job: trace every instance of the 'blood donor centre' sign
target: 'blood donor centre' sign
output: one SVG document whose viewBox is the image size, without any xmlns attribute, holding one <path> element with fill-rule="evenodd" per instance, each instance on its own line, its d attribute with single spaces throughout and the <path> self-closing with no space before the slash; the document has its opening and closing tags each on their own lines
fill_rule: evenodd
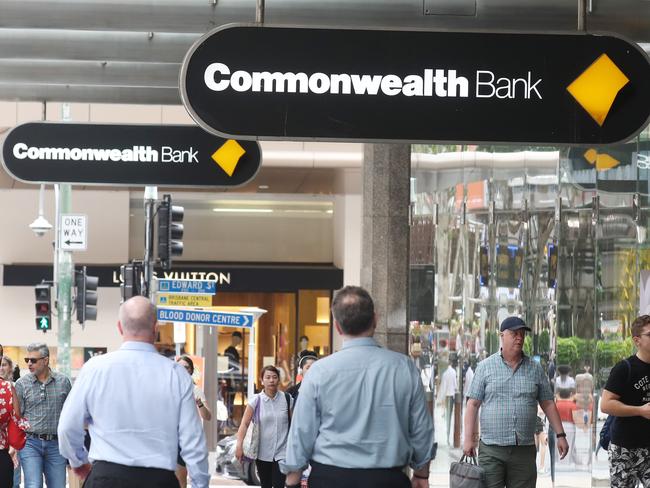
<svg viewBox="0 0 650 488">
<path fill-rule="evenodd" d="M 501 142 L 559 144 L 607 144 L 629 139 L 647 124 L 650 114 L 650 66 L 646 54 L 636 45 L 610 35 L 569 35 L 469 33 L 264 27 L 246 25 L 220 28 L 201 38 L 186 55 L 181 72 L 180 86 L 184 105 L 200 126 L 215 134 L 226 137 L 295 140 L 299 139 L 426 142 Z"/>
<path fill-rule="evenodd" d="M 8 172 L 16 179 L 37 183 L 54 183 L 61 182 L 106 185 L 153 185 L 177 187 L 234 187 L 243 185 L 255 176 L 260 167 L 261 155 L 258 142 L 219 138 L 195 126 L 171 126 L 53 123 L 35 122 L 17 126 L 8 133 L 2 147 L 2 162 Z"/>
</svg>

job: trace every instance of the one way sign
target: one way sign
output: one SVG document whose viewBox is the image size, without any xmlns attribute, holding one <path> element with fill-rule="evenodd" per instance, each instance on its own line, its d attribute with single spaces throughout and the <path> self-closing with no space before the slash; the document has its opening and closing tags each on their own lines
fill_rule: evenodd
<svg viewBox="0 0 650 488">
<path fill-rule="evenodd" d="M 87 215 L 69 214 L 61 214 L 60 241 L 60 249 L 68 251 L 85 251 L 87 248 Z"/>
</svg>

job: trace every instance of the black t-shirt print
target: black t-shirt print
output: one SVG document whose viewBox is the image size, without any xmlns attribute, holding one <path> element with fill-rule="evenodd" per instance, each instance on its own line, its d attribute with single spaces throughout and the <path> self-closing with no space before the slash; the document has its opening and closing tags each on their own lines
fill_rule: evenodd
<svg viewBox="0 0 650 488">
<path fill-rule="evenodd" d="M 621 402 L 627 405 L 640 406 L 650 402 L 650 364 L 642 361 L 635 355 L 628 358 L 630 368 L 623 360 L 614 366 L 609 376 L 605 389 L 619 396 Z M 617 417 L 612 429 L 611 440 L 615 445 L 627 448 L 650 448 L 650 420 L 639 416 L 633 417 Z"/>
</svg>

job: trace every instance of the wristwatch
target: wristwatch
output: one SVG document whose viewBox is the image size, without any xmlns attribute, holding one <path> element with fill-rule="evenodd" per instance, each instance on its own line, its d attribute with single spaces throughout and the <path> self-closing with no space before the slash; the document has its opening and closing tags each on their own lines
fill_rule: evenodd
<svg viewBox="0 0 650 488">
<path fill-rule="evenodd" d="M 567 438 L 566 433 L 562 432 L 563 433 L 558 433 L 556 434 L 556 438 Z"/>
</svg>

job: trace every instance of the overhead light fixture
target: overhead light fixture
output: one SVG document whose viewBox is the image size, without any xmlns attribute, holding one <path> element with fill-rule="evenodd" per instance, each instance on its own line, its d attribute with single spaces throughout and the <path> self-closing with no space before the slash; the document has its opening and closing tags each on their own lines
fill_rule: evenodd
<svg viewBox="0 0 650 488">
<path fill-rule="evenodd" d="M 272 213 L 274 209 L 252 208 L 213 208 L 213 212 L 224 213 Z"/>
<path fill-rule="evenodd" d="M 316 302 L 317 307 L 316 314 L 316 324 L 328 324 L 330 320 L 330 301 L 329 297 L 317 297 Z"/>
</svg>

